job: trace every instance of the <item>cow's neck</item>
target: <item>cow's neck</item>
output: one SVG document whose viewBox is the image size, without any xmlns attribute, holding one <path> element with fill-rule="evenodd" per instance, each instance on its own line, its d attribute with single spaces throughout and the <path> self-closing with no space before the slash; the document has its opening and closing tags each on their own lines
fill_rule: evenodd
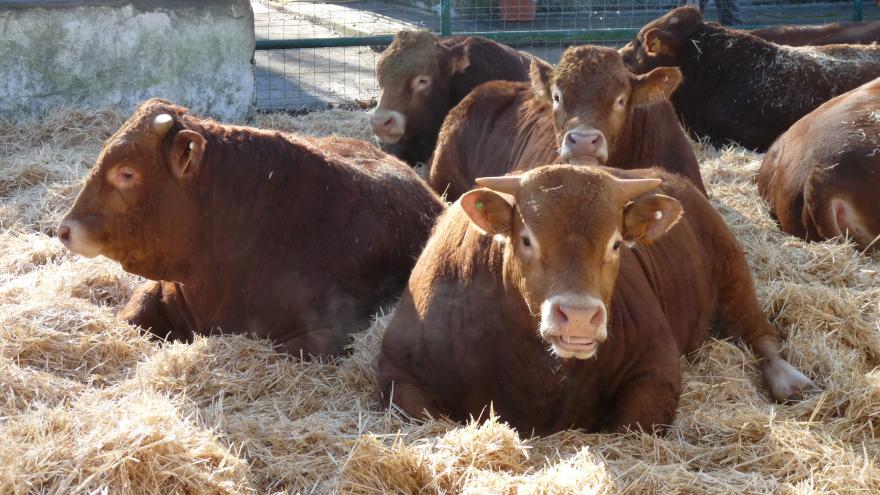
<svg viewBox="0 0 880 495">
<path fill-rule="evenodd" d="M 290 271 L 295 264 L 298 248 L 311 234 L 309 226 L 319 223 L 320 219 L 304 218 L 304 211 L 317 211 L 307 206 L 331 183 L 323 177 L 332 167 L 325 163 L 311 144 L 292 138 L 297 142 L 290 144 L 273 136 L 236 133 L 234 129 L 225 134 L 211 135 L 203 173 L 196 186 L 197 202 L 201 208 L 198 232 L 188 254 L 188 267 L 185 273 L 172 274 L 173 280 L 181 283 L 187 300 L 197 315 L 210 313 L 227 301 L 235 300 L 237 308 L 260 303 L 250 299 L 265 291 L 255 289 Z M 245 146 L 250 150 L 246 154 L 236 149 Z"/>
</svg>

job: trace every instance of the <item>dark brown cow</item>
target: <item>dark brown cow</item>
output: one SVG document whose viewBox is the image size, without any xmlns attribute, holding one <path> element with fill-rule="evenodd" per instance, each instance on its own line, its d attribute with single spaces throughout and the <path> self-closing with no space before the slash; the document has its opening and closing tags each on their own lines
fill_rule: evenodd
<svg viewBox="0 0 880 495">
<path fill-rule="evenodd" d="M 430 169 L 428 183 L 437 191 L 454 200 L 473 186 L 474 178 L 525 170 L 541 164 L 557 162 L 592 164 L 596 162 L 623 169 L 646 167 L 657 165 L 691 179 L 701 191 L 705 191 L 696 158 L 667 97 L 680 83 L 680 72 L 674 68 L 659 68 L 647 75 L 635 76 L 626 70 L 618 53 L 612 48 L 581 46 L 566 49 L 557 68 L 536 60 L 531 68 L 532 84 L 497 82 L 483 85 L 462 101 L 447 117 Z"/>
<path fill-rule="evenodd" d="M 616 430 L 630 426 L 659 427 L 673 422 L 681 388 L 680 358 L 703 344 L 711 322 L 719 325 L 727 336 L 742 340 L 764 359 L 764 377 L 774 398 L 784 401 L 796 395 L 811 382 L 780 356 L 776 332 L 761 310 L 742 250 L 708 200 L 686 180 L 656 169 L 624 170 L 601 167 L 557 165 L 537 168 L 523 175 L 478 180 L 486 188 L 469 191 L 443 215 L 414 269 L 407 288 L 384 337 L 378 363 L 379 384 L 383 403 L 392 402 L 414 417 L 447 415 L 460 422 L 477 415 L 491 402 L 501 418 L 522 431 L 545 434 L 572 427 L 590 430 Z"/>
<path fill-rule="evenodd" d="M 378 105 L 371 117 L 374 134 L 383 142 L 393 144 L 391 151 L 409 163 L 428 162 L 435 147 L 441 125 L 448 112 L 476 87 L 485 82 L 496 80 L 527 81 L 532 56 L 491 40 L 474 36 L 456 36 L 440 39 L 428 31 L 403 31 L 398 33 L 390 46 L 380 55 L 376 69 L 377 80 L 382 91 Z"/>
<path fill-rule="evenodd" d="M 870 44 L 880 41 L 880 20 L 871 22 L 858 22 L 832 23 L 814 26 L 806 25 L 788 25 L 768 27 L 747 31 L 753 35 L 774 43 L 791 46 L 815 46 L 835 44 Z"/>
<path fill-rule="evenodd" d="M 797 122 L 775 142 L 765 157 L 758 175 L 759 190 L 770 206 L 771 213 L 784 231 L 808 240 L 819 240 L 848 235 L 863 249 L 874 246 L 880 233 L 880 78 L 827 102 Z"/>
<path fill-rule="evenodd" d="M 78 199 L 59 227 L 58 236 L 70 250 L 88 257 L 102 255 L 120 262 L 125 270 L 153 280 L 139 290 L 119 316 L 162 337 L 191 340 L 194 334 L 246 331 L 271 339 L 293 355 L 329 356 L 343 352 L 351 332 L 364 328 L 382 300 L 400 290 L 432 227 L 435 216 L 444 209 L 440 201 L 407 165 L 364 142 L 343 138 L 305 139 L 279 132 L 224 125 L 186 115 L 186 109 L 156 98 L 143 103 L 129 120 L 107 141 Z"/>
<path fill-rule="evenodd" d="M 705 23 L 698 9 L 685 5 L 644 26 L 636 39 L 620 50 L 626 64 L 635 73 L 647 73 L 659 66 L 679 66 L 684 76 L 684 82 L 673 95 L 672 100 L 686 127 L 698 136 L 708 136 L 714 145 L 724 145 L 733 140 L 746 147 L 763 151 L 796 121 L 829 99 L 856 87 L 880 75 L 880 45 L 836 45 L 798 48 L 773 44 L 750 34 L 727 29 L 715 23 Z"/>
</svg>

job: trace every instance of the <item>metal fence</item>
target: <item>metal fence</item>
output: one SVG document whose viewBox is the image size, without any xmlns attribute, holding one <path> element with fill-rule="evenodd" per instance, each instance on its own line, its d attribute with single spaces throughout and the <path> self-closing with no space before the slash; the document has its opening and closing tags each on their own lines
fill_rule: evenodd
<svg viewBox="0 0 880 495">
<path fill-rule="evenodd" d="M 257 41 L 257 108 L 264 110 L 298 110 L 340 105 L 370 106 L 378 93 L 374 72 L 377 55 L 391 40 L 394 33 L 403 29 L 428 29 L 440 34 L 480 34 L 534 53 L 554 63 L 566 47 L 575 42 L 619 46 L 631 39 L 644 24 L 683 3 L 703 3 L 705 17 L 733 26 L 746 28 L 782 24 L 819 24 L 837 21 L 880 19 L 880 10 L 873 0 L 669 0 L 352 0 L 326 2 L 318 0 L 253 0 Z"/>
</svg>

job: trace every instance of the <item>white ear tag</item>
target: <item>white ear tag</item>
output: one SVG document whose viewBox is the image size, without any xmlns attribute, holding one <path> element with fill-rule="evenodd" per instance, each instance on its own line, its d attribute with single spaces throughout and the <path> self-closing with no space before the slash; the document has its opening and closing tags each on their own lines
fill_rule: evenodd
<svg viewBox="0 0 880 495">
<path fill-rule="evenodd" d="M 663 214 L 662 212 L 658 210 L 659 211 L 655 211 L 654 218 L 658 220 L 662 218 Z"/>
</svg>

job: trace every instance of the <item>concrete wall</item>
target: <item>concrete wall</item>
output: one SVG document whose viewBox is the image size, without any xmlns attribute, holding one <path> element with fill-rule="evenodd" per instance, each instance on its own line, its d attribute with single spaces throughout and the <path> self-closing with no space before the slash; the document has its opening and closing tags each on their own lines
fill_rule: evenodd
<svg viewBox="0 0 880 495">
<path fill-rule="evenodd" d="M 194 113 L 213 116 L 224 121 L 243 121 L 252 114 L 255 87 L 253 59 L 255 41 L 252 9 L 248 0 L 140 0 L 118 1 L 80 0 L 0 1 L 0 117 L 10 120 L 20 120 L 38 116 L 59 105 L 90 108 L 113 107 L 129 112 L 142 100 L 156 96 L 190 107 Z"/>
</svg>

